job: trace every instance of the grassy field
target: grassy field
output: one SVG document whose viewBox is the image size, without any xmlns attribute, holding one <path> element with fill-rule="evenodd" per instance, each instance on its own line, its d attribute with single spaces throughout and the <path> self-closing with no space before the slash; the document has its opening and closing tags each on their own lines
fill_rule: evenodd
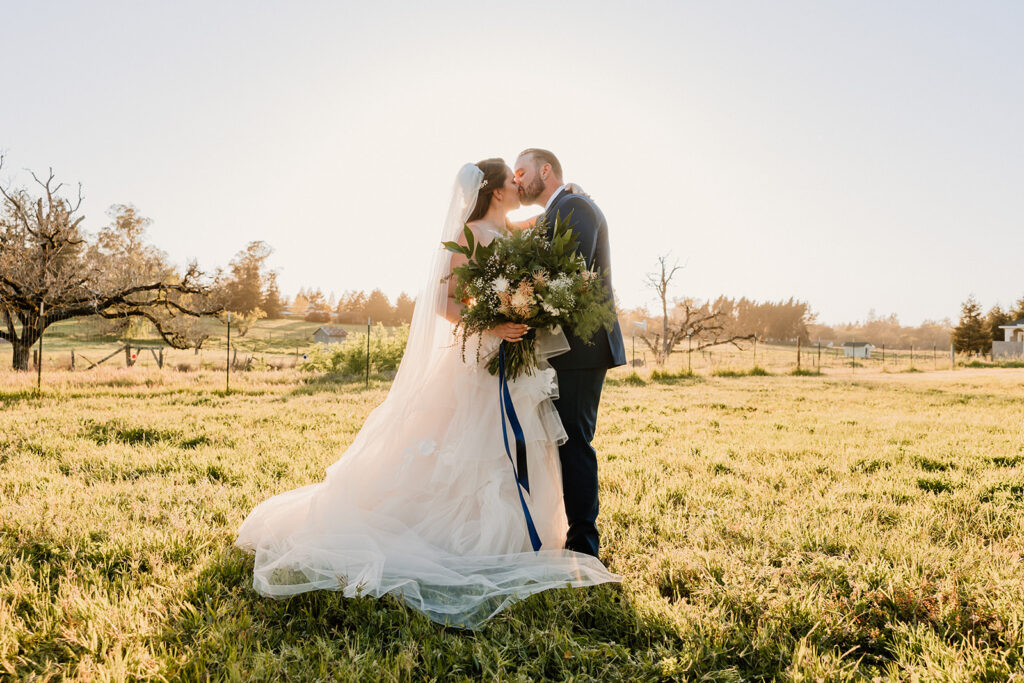
<svg viewBox="0 0 1024 683">
<path fill-rule="evenodd" d="M 224 369 L 226 362 L 226 326 L 217 319 L 202 319 L 203 330 L 209 337 L 198 354 L 191 350 L 178 350 L 167 347 L 148 323 L 138 325 L 140 330 L 128 335 L 104 335 L 102 324 L 98 319 L 86 318 L 59 322 L 47 328 L 44 340 L 44 371 L 71 368 L 71 351 L 76 353 L 76 368 L 82 370 L 124 345 L 164 347 L 165 366 L 177 370 Z M 853 374 L 872 371 L 907 372 L 946 370 L 952 365 L 948 348 L 904 349 L 875 349 L 869 359 L 845 359 L 843 349 L 837 346 L 809 344 L 800 349 L 800 370 L 830 374 Z M 294 368 L 313 345 L 312 334 L 321 324 L 294 318 L 257 321 L 244 337 L 239 337 L 236 329 L 231 338 L 233 363 L 241 367 L 251 358 L 256 367 Z M 785 374 L 797 369 L 798 350 L 795 344 L 788 345 L 759 343 L 755 346 L 745 342 L 741 348 L 731 345 L 721 345 L 688 354 L 685 341 L 669 359 L 665 369 L 675 373 L 689 371 L 705 374 L 745 372 L 757 367 L 773 374 Z M 627 336 L 625 340 L 627 358 L 653 368 L 655 356 L 642 340 Z M 10 368 L 11 346 L 0 342 L 0 369 Z M 136 366 L 156 367 L 157 361 L 149 352 L 143 351 L 136 360 Z M 108 360 L 102 367 L 125 367 L 126 361 L 123 352 Z M 334 323 L 356 336 L 365 333 L 366 326 Z M 980 362 L 976 358 L 957 354 L 956 366 L 965 366 Z M 1021 368 L 1024 361 L 1009 362 Z M 374 335 L 383 333 L 375 324 Z"/>
<path fill-rule="evenodd" d="M 326 591 L 278 602 L 261 598 L 250 588 L 252 560 L 231 546 L 237 526 L 256 503 L 275 493 L 320 479 L 388 389 L 383 377 L 366 389 L 355 383 L 305 380 L 293 371 L 238 373 L 227 396 L 219 373 L 180 373 L 138 368 L 49 374 L 42 397 L 33 396 L 34 376 L 0 372 L 0 670 L 13 678 L 359 680 L 539 679 L 614 680 L 849 680 L 879 676 L 891 680 L 1007 680 L 1024 672 L 1024 369 L 997 369 L 812 376 L 631 376 L 619 369 L 608 380 L 595 442 L 600 456 L 603 560 L 625 579 L 621 586 L 547 592 L 517 604 L 476 634 L 442 629 L 393 599 L 345 599 Z"/>
</svg>

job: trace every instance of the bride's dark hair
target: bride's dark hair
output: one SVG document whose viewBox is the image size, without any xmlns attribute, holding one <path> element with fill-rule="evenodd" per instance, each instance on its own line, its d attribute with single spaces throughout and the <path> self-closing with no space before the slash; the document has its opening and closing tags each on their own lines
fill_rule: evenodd
<svg viewBox="0 0 1024 683">
<path fill-rule="evenodd" d="M 504 160 L 500 158 L 491 158 L 480 161 L 475 164 L 484 174 L 483 183 L 479 190 L 474 208 L 471 214 L 467 219 L 467 223 L 481 219 L 488 211 L 494 191 L 503 187 L 507 179 L 507 166 Z"/>
</svg>

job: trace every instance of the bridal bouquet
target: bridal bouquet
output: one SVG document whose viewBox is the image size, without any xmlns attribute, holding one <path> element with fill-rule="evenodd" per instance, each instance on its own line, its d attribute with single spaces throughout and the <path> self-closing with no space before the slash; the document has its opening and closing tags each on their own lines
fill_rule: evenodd
<svg viewBox="0 0 1024 683">
<path fill-rule="evenodd" d="M 450 251 L 467 257 L 468 262 L 453 269 L 451 276 L 455 278 L 455 298 L 467 303 L 456 328 L 461 334 L 464 359 L 466 341 L 473 335 L 481 335 L 496 324 L 511 322 L 526 324 L 533 328 L 523 341 L 506 345 L 506 377 L 512 379 L 524 373 L 531 375 L 537 366 L 534 331 L 562 326 L 571 330 L 586 343 L 602 327 L 611 330 L 615 320 L 615 309 L 607 296 L 601 272 L 587 268 L 584 258 L 576 250 L 577 245 L 569 224 L 570 217 L 558 217 L 550 241 L 546 235 L 548 226 L 541 217 L 532 228 L 512 232 L 485 245 L 477 244 L 468 226 L 464 228 L 467 245 L 444 241 L 443 246 Z M 487 362 L 490 374 L 498 374 L 500 360 L 497 354 Z"/>
</svg>

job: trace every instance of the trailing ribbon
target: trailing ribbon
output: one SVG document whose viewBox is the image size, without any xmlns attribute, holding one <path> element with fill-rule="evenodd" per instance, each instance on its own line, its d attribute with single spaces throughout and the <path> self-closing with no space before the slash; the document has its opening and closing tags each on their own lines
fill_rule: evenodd
<svg viewBox="0 0 1024 683">
<path fill-rule="evenodd" d="M 504 446 L 508 457 L 513 468 L 517 491 L 523 510 L 529 536 L 534 551 L 538 551 L 541 547 L 541 542 L 522 492 L 524 488 L 529 494 L 529 485 L 526 453 L 525 436 L 515 411 L 508 386 L 505 368 L 505 355 L 506 342 L 502 341 L 499 348 L 499 400 Z M 506 415 L 513 432 L 517 458 L 513 459 L 509 445 L 506 423 Z"/>
</svg>

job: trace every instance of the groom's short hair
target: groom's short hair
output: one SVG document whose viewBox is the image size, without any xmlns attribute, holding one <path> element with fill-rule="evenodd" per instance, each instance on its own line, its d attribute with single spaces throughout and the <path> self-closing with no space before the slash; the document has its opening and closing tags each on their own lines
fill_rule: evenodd
<svg viewBox="0 0 1024 683">
<path fill-rule="evenodd" d="M 538 148 L 528 148 L 520 153 L 519 157 L 529 155 L 536 160 L 539 160 L 541 164 L 546 163 L 550 164 L 555 177 L 560 180 L 562 179 L 562 167 L 556 156 L 549 150 Z"/>
</svg>

